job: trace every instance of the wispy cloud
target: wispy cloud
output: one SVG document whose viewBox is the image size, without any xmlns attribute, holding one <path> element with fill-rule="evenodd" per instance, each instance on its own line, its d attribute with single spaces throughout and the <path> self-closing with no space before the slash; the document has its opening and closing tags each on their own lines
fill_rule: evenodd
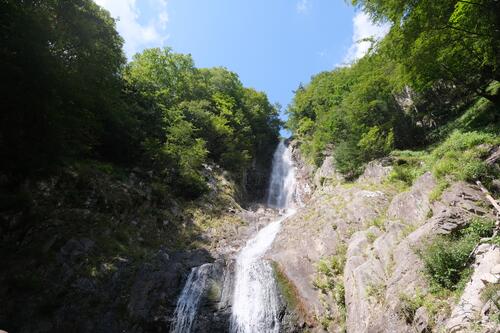
<svg viewBox="0 0 500 333">
<path fill-rule="evenodd" d="M 93 0 L 99 5 L 108 10 L 115 19 L 118 19 L 117 24 L 117 29 L 125 41 L 124 49 L 126 54 L 129 59 L 136 53 L 146 47 L 157 46 L 162 46 L 168 37 L 165 31 L 168 20 L 167 4 L 167 0 L 152 0 L 148 1 L 124 0 Z M 138 3 L 140 2 L 144 5 L 151 6 L 155 15 L 149 17 L 146 23 L 140 23 L 141 14 Z"/>
<path fill-rule="evenodd" d="M 389 24 L 378 25 L 373 23 L 368 15 L 363 12 L 358 12 L 353 19 L 353 30 L 352 43 L 344 59 L 344 64 L 349 64 L 365 55 L 368 51 L 371 45 L 371 41 L 362 41 L 363 39 L 370 38 L 377 40 L 379 40 L 387 34 L 390 28 Z"/>
<path fill-rule="evenodd" d="M 310 0 L 299 0 L 296 4 L 296 9 L 298 13 L 303 14 L 301 13 L 305 13 L 309 10 L 311 3 L 310 5 Z"/>
</svg>

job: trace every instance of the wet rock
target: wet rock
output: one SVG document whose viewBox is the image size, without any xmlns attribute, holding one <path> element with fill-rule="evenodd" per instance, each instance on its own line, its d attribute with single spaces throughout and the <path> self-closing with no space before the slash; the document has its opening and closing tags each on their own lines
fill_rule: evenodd
<svg viewBox="0 0 500 333">
<path fill-rule="evenodd" d="M 158 322 L 163 323 L 160 325 L 168 326 L 175 308 L 178 296 L 183 287 L 190 270 L 193 267 L 199 266 L 211 260 L 207 253 L 203 251 L 180 252 L 169 254 L 162 249 L 151 262 L 143 264 L 139 269 L 134 279 L 130 292 L 130 298 L 127 306 L 127 310 L 131 318 L 136 322 L 141 323 L 142 327 L 159 326 Z"/>
</svg>

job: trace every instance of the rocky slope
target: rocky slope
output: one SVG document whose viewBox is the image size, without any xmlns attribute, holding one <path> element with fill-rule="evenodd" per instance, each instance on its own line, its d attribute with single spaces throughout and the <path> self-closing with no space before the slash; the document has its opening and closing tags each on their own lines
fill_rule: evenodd
<svg viewBox="0 0 500 333">
<path fill-rule="evenodd" d="M 234 279 L 234 258 L 245 241 L 276 217 L 274 212 L 257 205 L 244 210 L 237 199 L 243 196 L 224 170 L 208 165 L 205 172 L 211 191 L 195 202 L 182 201 L 171 196 L 162 184 L 150 174 L 136 170 L 124 175 L 101 166 L 69 169 L 48 181 L 26 184 L 25 190 L 30 209 L 21 211 L 14 206 L 1 214 L 1 253 L 5 267 L 0 274 L 0 328 L 15 332 L 169 332 L 177 300 L 192 268 L 207 263 L 211 264 L 193 332 L 228 332 Z M 287 219 L 267 256 L 272 261 L 280 294 L 281 332 L 498 332 L 500 327 L 495 318 L 499 316 L 498 298 L 482 296 L 497 292 L 500 279 L 500 246 L 486 242 L 476 249 L 469 263 L 473 271 L 459 293 L 437 294 L 426 276 L 421 252 L 439 235 L 450 235 L 467 227 L 475 219 L 494 219 L 491 208 L 477 187 L 463 182 L 454 183 L 437 196 L 438 182 L 430 173 L 423 174 L 410 187 L 391 179 L 391 160 L 371 162 L 356 182 L 346 182 L 335 170 L 332 157 L 326 157 L 322 166 L 315 170 L 302 160 L 297 144 L 292 141 L 298 185 L 296 199 L 300 206 L 296 215 Z"/>
<path fill-rule="evenodd" d="M 225 304 L 222 285 L 229 283 L 225 277 L 226 262 L 259 226 L 267 223 L 269 213 L 262 209 L 253 212 L 243 209 L 238 202 L 242 195 L 227 173 L 215 166 L 206 166 L 205 173 L 210 189 L 209 193 L 193 202 L 176 199 L 161 182 L 150 173 L 136 170 L 126 173 L 103 165 L 91 164 L 71 168 L 46 181 L 25 184 L 23 204 L 3 211 L 1 215 L 1 254 L 3 267 L 0 276 L 0 328 L 12 332 L 168 332 L 179 294 L 192 267 L 211 262 L 214 266 L 210 290 L 202 305 L 200 325 L 205 332 L 218 331 L 218 327 L 227 327 L 228 308 Z"/>
<path fill-rule="evenodd" d="M 388 178 L 391 171 L 390 160 L 370 163 L 361 177 L 356 182 L 346 183 L 335 171 L 331 157 L 327 157 L 321 168 L 313 172 L 308 168 L 302 168 L 302 173 L 310 175 L 303 178 L 314 191 L 304 208 L 285 223 L 268 257 L 276 263 L 282 277 L 291 287 L 293 299 L 289 306 L 297 315 L 305 331 L 352 332 L 499 332 L 500 326 L 493 318 L 499 310 L 494 303 L 481 297 L 487 288 L 498 285 L 500 281 L 500 246 L 486 243 L 477 248 L 471 265 L 473 272 L 461 295 L 437 295 L 431 292 L 431 286 L 424 273 L 424 263 L 420 253 L 438 234 L 450 234 L 467 226 L 473 218 L 495 219 L 492 209 L 477 186 L 462 182 L 452 183 L 436 201 L 436 179 L 429 173 L 422 175 L 408 188 Z"/>
</svg>

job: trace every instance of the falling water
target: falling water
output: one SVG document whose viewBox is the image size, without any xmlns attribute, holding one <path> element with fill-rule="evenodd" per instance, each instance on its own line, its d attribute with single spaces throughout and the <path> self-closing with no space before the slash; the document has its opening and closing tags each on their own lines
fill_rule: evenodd
<svg viewBox="0 0 500 333">
<path fill-rule="evenodd" d="M 284 141 L 282 139 L 273 155 L 272 170 L 269 188 L 268 191 L 268 206 L 275 208 L 290 208 L 294 202 L 293 198 L 295 190 L 295 171 L 290 148 L 286 146 Z"/>
<path fill-rule="evenodd" d="M 212 264 L 205 264 L 203 265 L 192 269 L 185 285 L 178 300 L 174 314 L 174 321 L 172 325 L 171 333 L 186 333 L 190 332 L 197 313 L 199 302 L 206 288 L 206 285 L 212 271 Z"/>
<path fill-rule="evenodd" d="M 295 190 L 295 172 L 290 149 L 282 140 L 274 153 L 271 178 L 268 197 L 268 205 L 274 208 L 285 209 L 284 215 L 258 232 L 254 238 L 250 239 L 237 257 L 235 284 L 231 322 L 231 331 L 235 333 L 278 333 L 280 324 L 278 316 L 278 294 L 272 266 L 262 258 L 271 245 L 280 229 L 282 221 L 293 213 L 293 198 Z"/>
<path fill-rule="evenodd" d="M 239 254 L 236 261 L 236 271 L 231 322 L 231 331 L 235 333 L 278 333 L 280 324 L 278 316 L 278 294 L 272 266 L 262 258 L 272 244 L 281 226 L 281 222 L 294 212 L 295 172 L 290 149 L 282 140 L 276 149 L 273 158 L 271 178 L 268 193 L 268 206 L 279 209 L 283 214 L 276 220 L 259 231 L 255 237 L 249 240 Z M 206 289 L 212 270 L 212 264 L 205 264 L 199 267 L 193 268 L 178 300 L 172 325 L 171 333 L 191 333 L 200 301 Z"/>
</svg>

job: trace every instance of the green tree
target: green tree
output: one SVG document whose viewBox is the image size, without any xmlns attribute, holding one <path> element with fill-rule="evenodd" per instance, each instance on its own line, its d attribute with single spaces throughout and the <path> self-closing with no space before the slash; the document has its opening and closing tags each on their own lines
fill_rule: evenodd
<svg viewBox="0 0 500 333">
<path fill-rule="evenodd" d="M 444 82 L 451 86 L 460 87 L 472 94 L 484 97 L 499 105 L 499 95 L 489 89 L 491 83 L 500 81 L 500 3 L 495 0 L 479 0 L 475 1 L 455 0 L 434 1 L 430 0 L 407 1 L 399 0 L 384 1 L 380 0 L 352 0 L 353 4 L 362 7 L 378 21 L 389 21 L 393 25 L 386 41 L 386 52 L 403 65 L 414 88 L 422 92 Z"/>
<path fill-rule="evenodd" d="M 39 1 L 16 1 L 6 0 L 0 2 L 0 70 L 2 74 L 2 112 L 0 116 L 0 153 L 3 173 L 29 176 L 77 157 L 94 155 L 103 137 L 107 125 L 120 111 L 115 108 L 120 95 L 120 72 L 125 60 L 121 49 L 123 41 L 116 31 L 114 23 L 109 14 L 90 0 L 65 1 L 61 0 Z"/>
</svg>

